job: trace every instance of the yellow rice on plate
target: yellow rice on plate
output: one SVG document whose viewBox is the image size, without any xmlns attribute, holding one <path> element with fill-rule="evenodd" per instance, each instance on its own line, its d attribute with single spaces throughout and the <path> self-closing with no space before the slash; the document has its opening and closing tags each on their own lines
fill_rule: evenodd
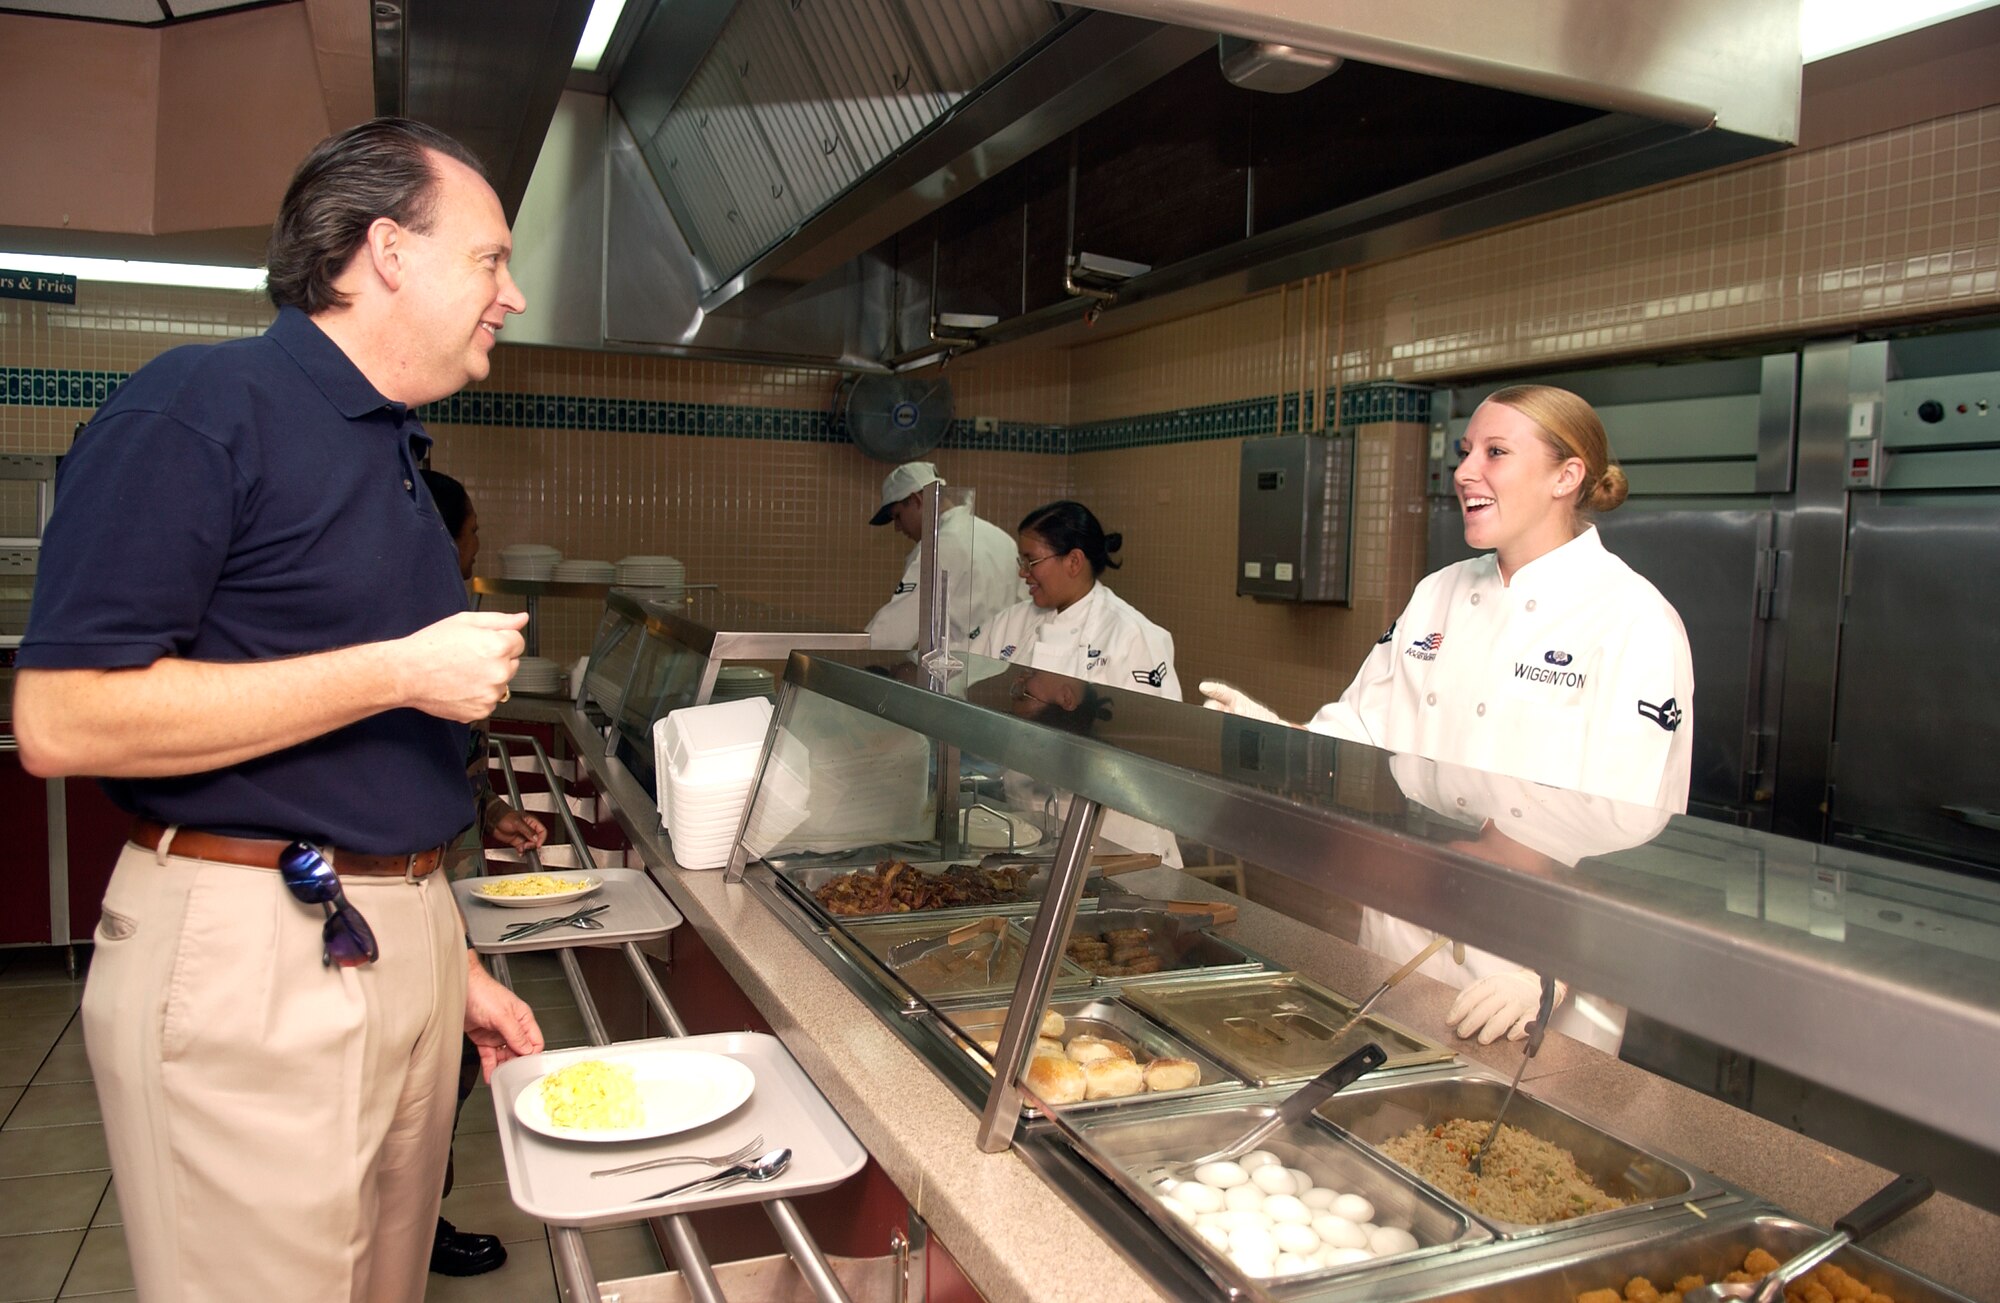
<svg viewBox="0 0 2000 1303">
<path fill-rule="evenodd" d="M 587 878 L 564 878 L 549 874 L 532 874 L 505 879 L 497 879 L 477 887 L 478 894 L 497 897 L 529 897 L 558 894 L 586 889 L 594 884 Z"/>
<path fill-rule="evenodd" d="M 644 1123 L 644 1107 L 631 1069 L 601 1060 L 583 1060 L 550 1074 L 541 1081 L 542 1099 L 550 1121 L 556 1126 L 581 1130 L 608 1130 L 638 1127 Z"/>
</svg>

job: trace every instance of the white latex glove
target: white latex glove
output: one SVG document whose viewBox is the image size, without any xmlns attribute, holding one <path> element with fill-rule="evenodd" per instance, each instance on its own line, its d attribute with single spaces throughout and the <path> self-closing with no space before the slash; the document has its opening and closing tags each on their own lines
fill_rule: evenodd
<svg viewBox="0 0 2000 1303">
<path fill-rule="evenodd" d="M 1236 688 L 1219 681 L 1201 681 L 1198 689 L 1207 700 L 1203 703 L 1205 708 L 1243 717 L 1272 723 L 1286 723 L 1275 712 Z"/>
<path fill-rule="evenodd" d="M 1515 1041 L 1526 1039 L 1526 1025 L 1534 1019 L 1540 1000 L 1540 976 L 1531 970 L 1524 969 L 1480 979 L 1460 993 L 1445 1018 L 1462 1038 L 1477 1036 L 1479 1044 L 1488 1045 L 1504 1035 Z M 1555 1007 L 1560 1007 L 1567 994 L 1567 985 L 1559 980 L 1555 984 L 1556 994 Z"/>
</svg>

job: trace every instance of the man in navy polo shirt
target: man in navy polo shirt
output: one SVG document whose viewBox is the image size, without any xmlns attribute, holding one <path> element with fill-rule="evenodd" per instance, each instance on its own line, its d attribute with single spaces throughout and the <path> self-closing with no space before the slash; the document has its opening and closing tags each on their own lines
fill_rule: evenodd
<svg viewBox="0 0 2000 1303">
<path fill-rule="evenodd" d="M 82 1011 L 139 1295 L 159 1299 L 417 1300 L 423 1296 L 448 1145 L 461 1027 L 479 1043 L 486 1067 L 542 1046 L 532 1014 L 468 953 L 439 853 L 474 817 L 463 766 L 468 725 L 502 701 L 522 648 L 522 616 L 467 612 L 454 548 L 416 468 L 428 440 L 410 411 L 487 375 L 498 330 L 526 304 L 507 267 L 512 242 L 500 203 L 463 146 L 417 123 L 383 118 L 326 140 L 306 158 L 285 196 L 269 249 L 269 291 L 280 315 L 263 337 L 172 350 L 137 372 L 100 410 L 62 465 L 17 680 L 14 721 L 24 764 L 37 775 L 96 774 L 135 824 L 107 891 Z M 279 871 L 294 840 L 318 846 L 345 890 L 336 903 Z"/>
</svg>

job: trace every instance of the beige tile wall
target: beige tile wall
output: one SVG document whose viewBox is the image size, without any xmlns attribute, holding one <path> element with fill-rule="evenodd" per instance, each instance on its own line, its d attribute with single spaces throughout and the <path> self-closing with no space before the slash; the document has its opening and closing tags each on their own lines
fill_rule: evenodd
<svg viewBox="0 0 2000 1303">
<path fill-rule="evenodd" d="M 1175 636 L 1177 669 L 1187 699 L 1198 700 L 1197 682 L 1216 677 L 1245 687 L 1286 718 L 1302 720 L 1340 692 L 1422 575 L 1426 427 L 1406 424 L 1365 425 L 1358 433 L 1351 606 L 1259 602 L 1235 596 L 1239 439 L 1084 454 L 1071 458 L 1077 498 L 1091 507 L 1107 529 L 1123 532 L 1122 569 L 1107 573 L 1106 583 Z"/>
</svg>

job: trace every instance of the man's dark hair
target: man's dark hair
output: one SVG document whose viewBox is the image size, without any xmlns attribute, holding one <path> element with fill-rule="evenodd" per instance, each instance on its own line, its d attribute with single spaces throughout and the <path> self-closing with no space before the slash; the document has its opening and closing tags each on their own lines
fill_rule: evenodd
<svg viewBox="0 0 2000 1303">
<path fill-rule="evenodd" d="M 457 540 L 470 513 L 469 497 L 462 483 L 456 479 L 439 471 L 426 467 L 420 471 L 429 489 L 442 521 L 453 539 Z"/>
<path fill-rule="evenodd" d="M 321 141 L 300 165 L 285 194 L 267 250 L 268 295 L 277 307 L 294 306 L 311 315 L 347 304 L 333 283 L 361 246 L 371 223 L 384 216 L 417 233 L 428 233 L 435 221 L 437 177 L 427 150 L 458 161 L 485 178 L 485 168 L 462 144 L 436 129 L 406 118 L 377 118 Z"/>
</svg>

